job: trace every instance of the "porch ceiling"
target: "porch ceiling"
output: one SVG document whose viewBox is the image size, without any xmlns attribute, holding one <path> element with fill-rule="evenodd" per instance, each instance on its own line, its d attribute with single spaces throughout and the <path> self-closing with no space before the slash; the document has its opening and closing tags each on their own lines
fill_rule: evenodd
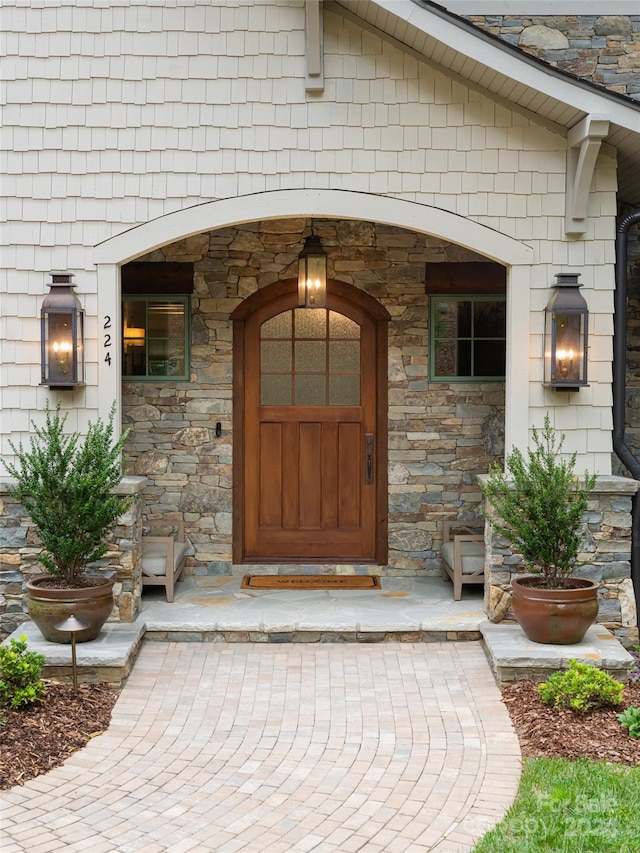
<svg viewBox="0 0 640 853">
<path fill-rule="evenodd" d="M 498 101 L 529 115 L 531 119 L 565 136 L 569 130 L 588 115 L 606 118 L 612 123 L 606 141 L 617 148 L 619 165 L 619 198 L 634 206 L 640 205 L 640 104 L 556 69 L 487 33 L 436 5 L 418 0 L 334 0 L 326 6 L 377 32 L 378 36 L 416 54 L 430 65 Z"/>
</svg>

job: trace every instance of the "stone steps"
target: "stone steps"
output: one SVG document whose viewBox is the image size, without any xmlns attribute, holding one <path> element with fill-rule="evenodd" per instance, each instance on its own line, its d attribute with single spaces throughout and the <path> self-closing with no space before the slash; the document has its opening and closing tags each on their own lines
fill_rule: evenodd
<svg viewBox="0 0 640 853">
<path fill-rule="evenodd" d="M 484 646 L 498 684 L 525 680 L 544 681 L 555 671 L 567 668 L 572 659 L 599 667 L 624 683 L 628 681 L 630 671 L 634 664 L 633 658 L 608 630 L 598 625 L 591 626 L 581 643 L 573 645 L 551 645 L 534 643 L 527 638 L 518 624 L 495 624 L 488 621 L 481 626 Z"/>
<path fill-rule="evenodd" d="M 159 642 L 262 643 L 383 643 L 393 642 L 434 643 L 482 640 L 498 683 L 527 679 L 542 680 L 574 658 L 598 665 L 624 682 L 634 661 L 615 637 L 602 626 L 592 626 L 583 643 L 573 646 L 548 646 L 529 642 L 518 625 L 488 623 L 482 609 L 482 589 L 464 589 L 461 601 L 453 601 L 451 584 L 438 578 L 383 578 L 381 590 L 369 591 L 331 590 L 246 591 L 240 588 L 240 577 L 191 577 L 179 583 L 174 603 L 167 603 L 161 589 L 154 588 L 145 593 L 142 612 L 134 623 L 107 623 L 97 640 L 76 645 L 79 680 L 120 684 L 128 677 L 143 640 Z M 71 646 L 46 643 L 33 623 L 23 623 L 13 636 L 26 635 L 29 648 L 46 656 L 44 677 L 71 680 Z"/>
</svg>

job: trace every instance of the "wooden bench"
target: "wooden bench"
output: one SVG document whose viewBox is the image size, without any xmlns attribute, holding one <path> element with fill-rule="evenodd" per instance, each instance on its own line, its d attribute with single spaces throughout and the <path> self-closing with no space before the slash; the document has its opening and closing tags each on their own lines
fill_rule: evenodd
<svg viewBox="0 0 640 853">
<path fill-rule="evenodd" d="M 449 578 L 454 584 L 454 600 L 461 600 L 462 584 L 484 584 L 484 563 L 485 559 L 484 536 L 484 519 L 463 521 L 445 521 L 443 528 L 442 561 L 442 575 L 445 580 Z"/>
<path fill-rule="evenodd" d="M 165 586 L 167 602 L 173 602 L 176 582 L 180 579 L 183 570 L 187 547 L 185 539 L 183 522 L 178 522 L 176 536 L 142 535 L 142 554 L 141 561 L 143 586 Z"/>
</svg>

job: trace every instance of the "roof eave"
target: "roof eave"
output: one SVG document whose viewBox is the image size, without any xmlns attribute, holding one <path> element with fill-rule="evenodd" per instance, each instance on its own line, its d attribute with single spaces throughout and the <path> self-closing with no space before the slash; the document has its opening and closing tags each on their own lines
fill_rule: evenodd
<svg viewBox="0 0 640 853">
<path fill-rule="evenodd" d="M 505 78 L 516 81 L 527 87 L 586 115 L 594 114 L 605 115 L 613 123 L 629 130 L 640 133 L 640 105 L 587 81 L 583 81 L 559 69 L 553 67 L 490 34 L 483 31 L 464 19 L 427 0 L 336 0 L 336 4 L 354 13 L 359 17 L 396 39 L 399 26 L 412 27 L 428 39 L 437 42 Z"/>
</svg>

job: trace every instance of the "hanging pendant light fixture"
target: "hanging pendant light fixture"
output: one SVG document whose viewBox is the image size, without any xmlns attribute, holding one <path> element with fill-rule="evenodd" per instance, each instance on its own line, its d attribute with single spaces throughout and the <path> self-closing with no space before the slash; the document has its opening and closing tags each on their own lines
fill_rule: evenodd
<svg viewBox="0 0 640 853">
<path fill-rule="evenodd" d="M 314 234 L 306 238 L 304 247 L 299 256 L 298 287 L 298 305 L 307 308 L 317 308 L 326 306 L 327 271 L 327 257 L 319 237 Z"/>
</svg>

